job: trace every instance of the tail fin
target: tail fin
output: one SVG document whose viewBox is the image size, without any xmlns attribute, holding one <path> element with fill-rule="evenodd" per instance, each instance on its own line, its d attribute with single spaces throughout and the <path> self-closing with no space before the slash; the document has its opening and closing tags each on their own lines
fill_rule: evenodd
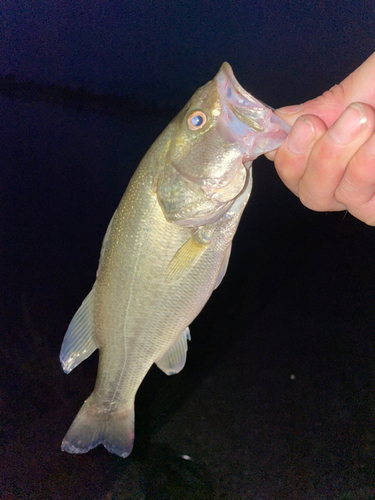
<svg viewBox="0 0 375 500">
<path fill-rule="evenodd" d="M 119 408 L 111 412 L 105 411 L 93 401 L 91 395 L 80 410 L 68 431 L 62 443 L 61 450 L 71 453 L 85 453 L 90 450 L 101 444 L 110 452 L 125 458 L 132 452 L 134 437 L 134 405 L 129 409 L 124 410 Z"/>
</svg>

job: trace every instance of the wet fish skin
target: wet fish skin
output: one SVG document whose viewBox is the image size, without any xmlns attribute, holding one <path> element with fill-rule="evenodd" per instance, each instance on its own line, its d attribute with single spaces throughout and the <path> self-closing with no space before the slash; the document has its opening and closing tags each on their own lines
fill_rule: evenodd
<svg viewBox="0 0 375 500">
<path fill-rule="evenodd" d="M 187 342 L 190 338 L 189 325 L 199 313 L 224 276 L 230 255 L 231 243 L 251 191 L 251 163 L 258 155 L 279 147 L 290 129 L 265 106 L 257 101 L 238 84 L 229 65 L 225 62 L 217 76 L 198 91 L 149 149 L 132 178 L 108 228 L 103 242 L 97 278 L 92 289 L 71 321 L 61 348 L 60 359 L 64 370 L 67 374 L 99 347 L 100 351 L 98 374 L 94 390 L 80 410 L 63 440 L 62 450 L 72 453 L 84 453 L 102 443 L 109 451 L 125 458 L 131 453 L 134 437 L 134 399 L 139 386 L 154 362 L 167 374 L 179 373 L 186 361 Z"/>
</svg>

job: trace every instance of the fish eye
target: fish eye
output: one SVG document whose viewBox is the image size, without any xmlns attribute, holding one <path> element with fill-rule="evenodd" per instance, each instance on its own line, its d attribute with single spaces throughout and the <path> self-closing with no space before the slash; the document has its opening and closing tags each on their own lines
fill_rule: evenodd
<svg viewBox="0 0 375 500">
<path fill-rule="evenodd" d="M 197 130 L 203 127 L 207 121 L 207 117 L 206 114 L 201 111 L 194 111 L 188 116 L 187 121 L 187 125 L 189 129 L 193 130 Z"/>
</svg>

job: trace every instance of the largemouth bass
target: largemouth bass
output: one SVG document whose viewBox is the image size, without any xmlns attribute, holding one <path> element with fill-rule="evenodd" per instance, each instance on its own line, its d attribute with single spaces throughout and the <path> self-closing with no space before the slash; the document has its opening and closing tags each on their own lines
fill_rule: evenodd
<svg viewBox="0 0 375 500">
<path fill-rule="evenodd" d="M 199 313 L 226 272 L 233 238 L 252 188 L 251 163 L 259 155 L 279 147 L 290 128 L 268 108 L 245 91 L 236 80 L 229 64 L 225 62 L 214 79 L 196 91 L 190 101 L 172 121 L 149 149 L 133 176 L 105 234 L 96 280 L 92 289 L 71 321 L 62 344 L 60 360 L 67 374 L 99 347 L 100 353 L 98 373 L 94 390 L 80 410 L 63 440 L 62 450 L 72 453 L 84 453 L 102 443 L 108 451 L 124 457 L 132 451 L 134 436 L 134 399 L 139 386 L 153 363 L 169 375 L 178 373 L 186 362 L 187 342 L 190 338 L 189 325 Z"/>
</svg>

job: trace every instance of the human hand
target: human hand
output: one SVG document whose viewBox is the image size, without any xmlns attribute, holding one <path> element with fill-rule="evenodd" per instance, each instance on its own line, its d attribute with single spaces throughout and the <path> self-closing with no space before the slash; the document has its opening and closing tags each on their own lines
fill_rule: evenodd
<svg viewBox="0 0 375 500">
<path fill-rule="evenodd" d="M 290 190 L 299 197 L 302 203 L 309 208 L 318 211 L 332 211 L 347 210 L 360 220 L 370 225 L 375 225 L 375 56 L 375 52 L 358 68 L 341 83 L 317 98 L 297 106 L 289 106 L 275 112 L 294 127 L 278 150 L 267 154 L 268 158 L 274 160 L 276 169 L 281 179 Z"/>
</svg>

